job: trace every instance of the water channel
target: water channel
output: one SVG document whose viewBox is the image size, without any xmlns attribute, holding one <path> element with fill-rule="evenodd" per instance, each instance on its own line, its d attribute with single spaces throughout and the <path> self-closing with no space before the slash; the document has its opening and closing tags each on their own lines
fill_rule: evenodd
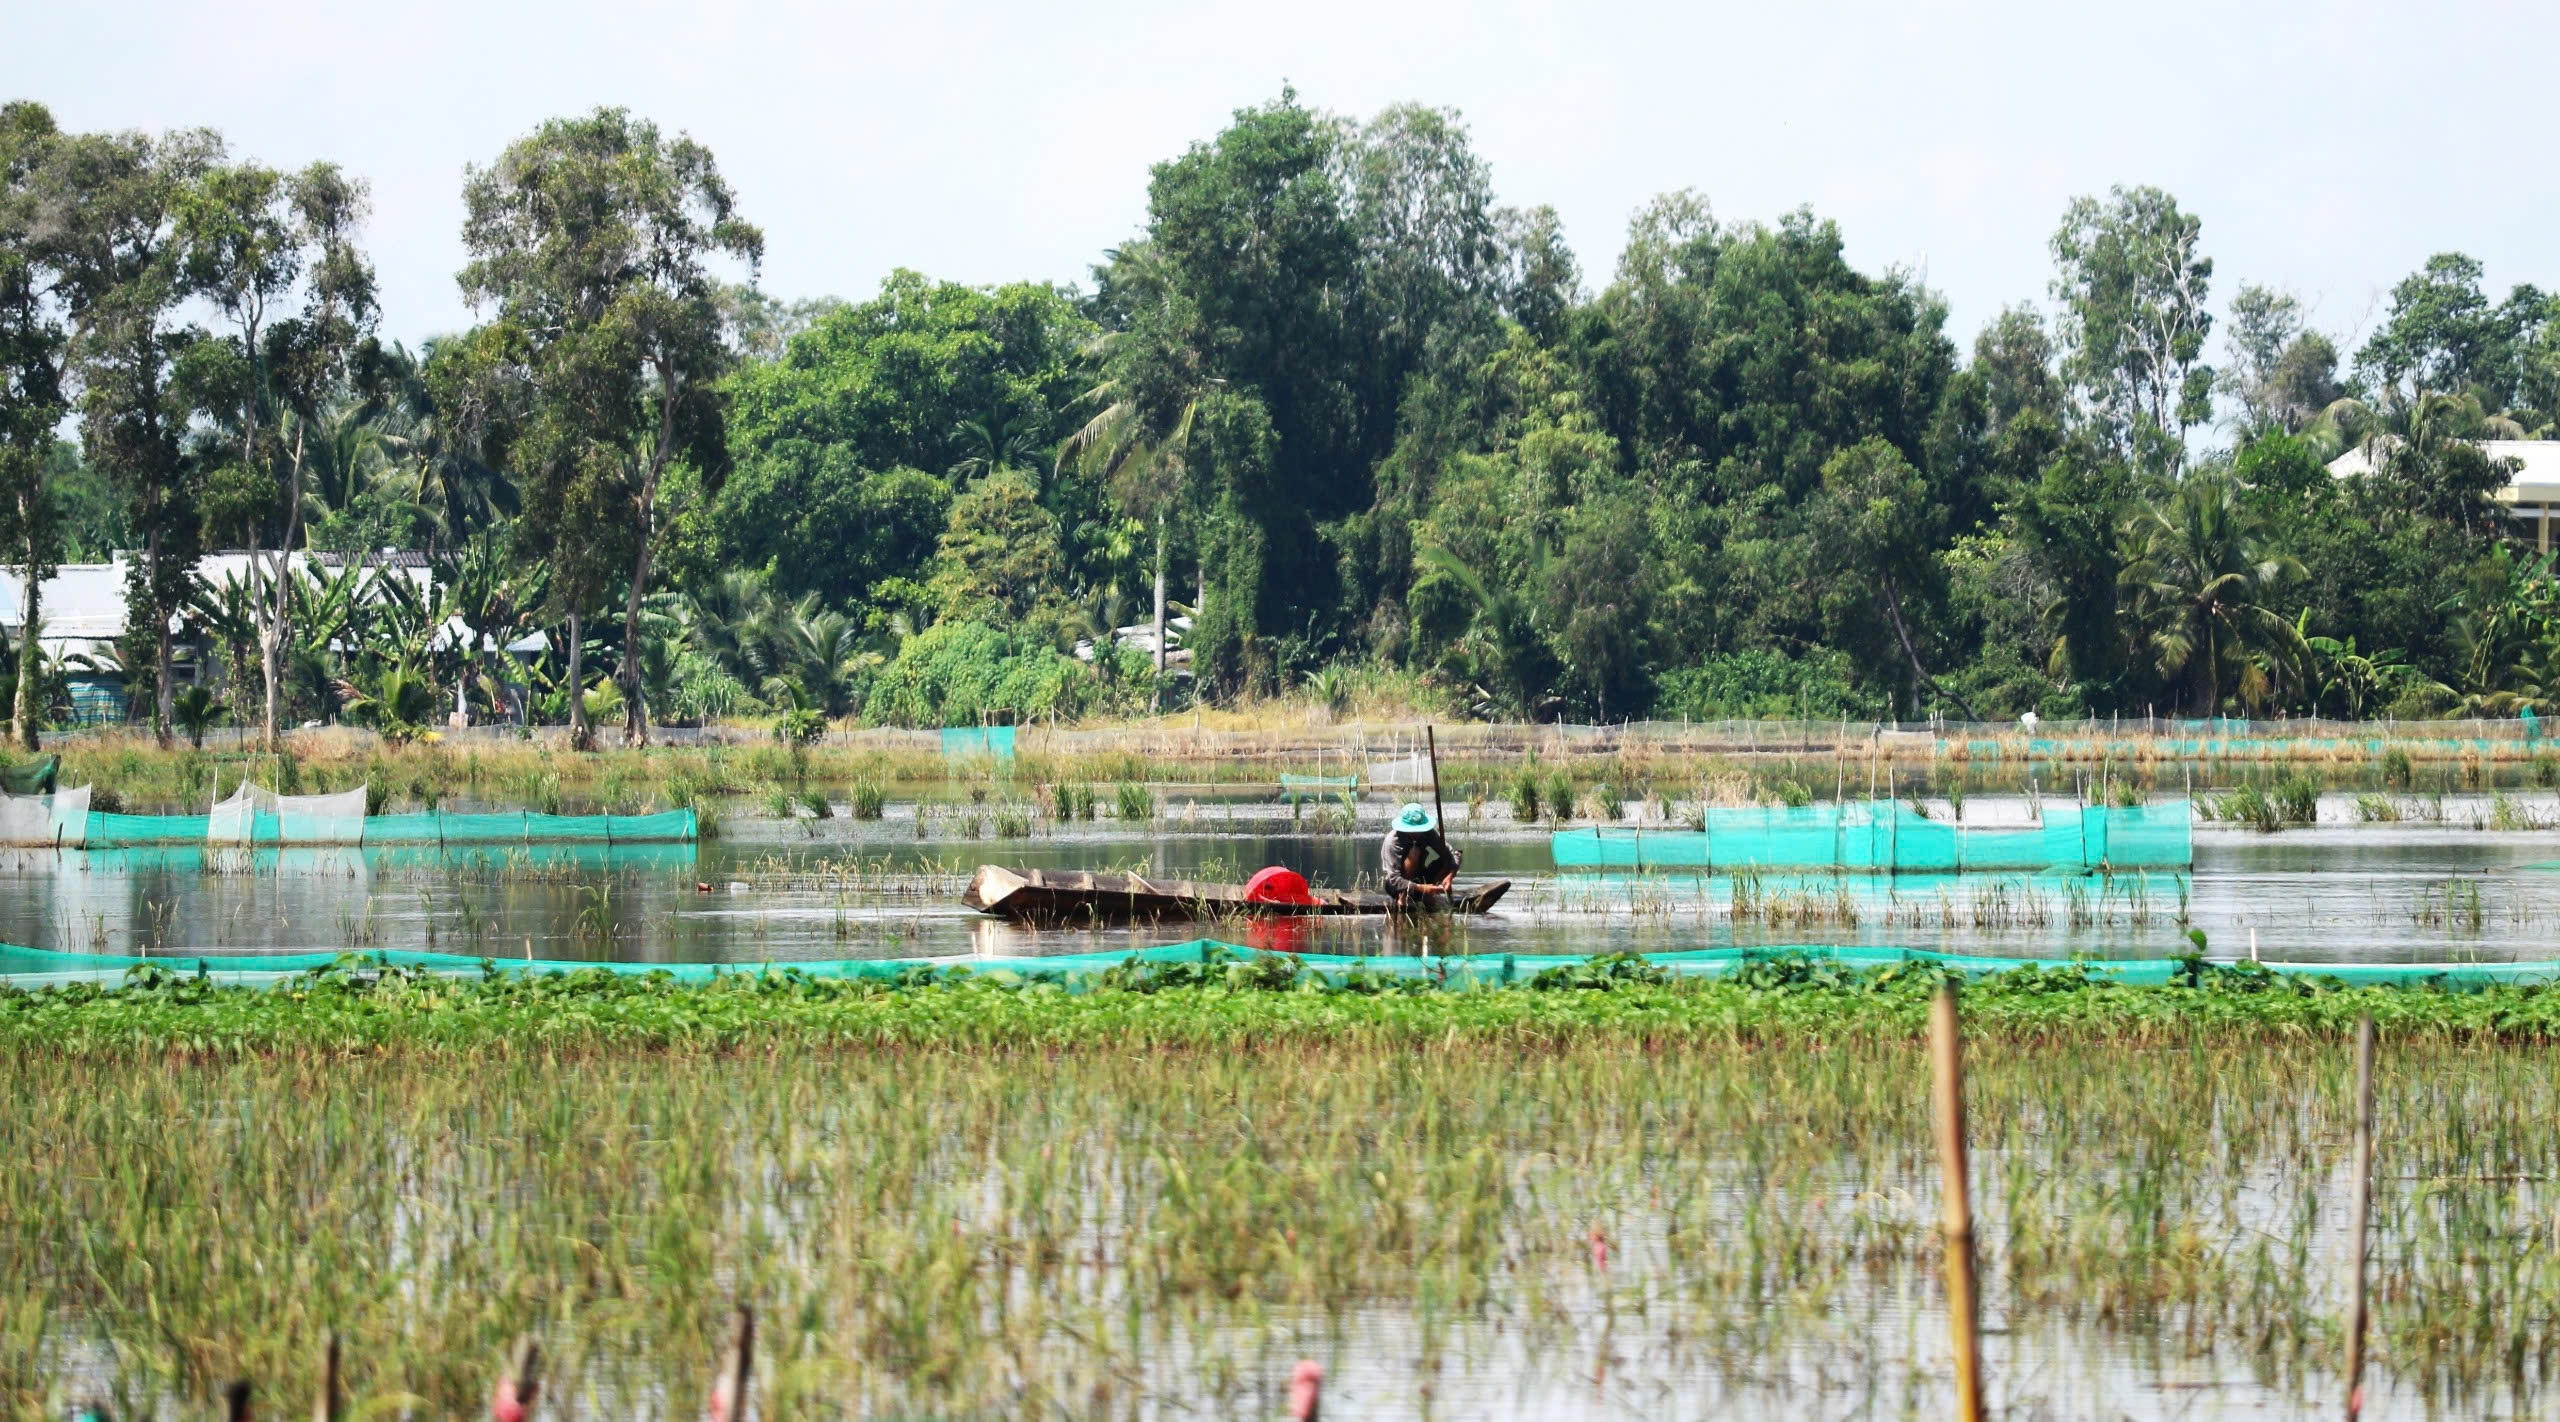
<svg viewBox="0 0 2560 1422">
<path fill-rule="evenodd" d="M 2552 956 L 2560 945 L 2560 832 L 2560 801 L 2547 793 L 2415 801 L 2399 822 L 2359 823 L 2353 797 L 2330 796 L 2317 824 L 2274 833 L 2199 824 L 2191 874 L 1854 875 L 1557 872 L 1545 833 L 1449 807 L 1468 877 L 1507 877 L 1515 888 L 1492 915 L 1405 928 L 1378 920 L 1032 931 L 970 913 L 957 896 L 977 863 L 1237 881 L 1264 864 L 1288 864 L 1322 885 L 1371 883 L 1387 803 L 1364 803 L 1355 827 L 1337 806 L 1323 815 L 1209 789 L 1169 795 L 1153 821 L 1031 822 L 1024 838 L 995 838 L 992 817 L 945 805 L 891 804 L 881 820 L 734 817 L 701 845 L 353 849 L 0 851 L 0 942 L 64 951 L 171 956 L 412 948 L 490 957 L 752 965 L 837 958 L 1019 956 L 1110 951 L 1212 934 L 1274 949 L 1371 955 L 1433 953 L 1585 953 L 1790 944 L 1866 944 L 2037 958 L 2173 956 L 2201 929 L 2210 955 L 2299 962 L 2504 962 Z M 1968 824 L 2025 818 L 2025 804 L 1977 798 L 1963 808 Z"/>
</svg>

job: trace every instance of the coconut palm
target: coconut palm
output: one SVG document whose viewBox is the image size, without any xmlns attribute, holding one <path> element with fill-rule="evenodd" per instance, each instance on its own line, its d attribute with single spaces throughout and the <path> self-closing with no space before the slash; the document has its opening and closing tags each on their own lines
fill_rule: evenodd
<svg viewBox="0 0 2560 1422">
<path fill-rule="evenodd" d="M 992 415 L 984 420 L 962 420 L 954 426 L 950 437 L 966 453 L 948 469 L 948 478 L 956 488 L 983 476 L 1011 469 L 1036 469 L 1044 462 L 1036 423 L 1025 420 L 1008 421 Z M 1041 490 L 1045 498 L 1047 491 L 1045 479 Z"/>
<path fill-rule="evenodd" d="M 2185 479 L 2166 499 L 2143 506 L 2128 521 L 2123 534 L 2135 554 L 2118 579 L 2131 594 L 2139 641 L 2164 682 L 2185 686 L 2194 715 L 2213 715 L 2229 689 L 2249 700 L 2263 700 L 2284 683 L 2298 681 L 2304 649 L 2295 624 L 2269 608 L 2265 600 L 2288 579 L 2302 575 L 2299 562 L 2268 547 L 2232 481 L 2214 474 Z"/>
</svg>

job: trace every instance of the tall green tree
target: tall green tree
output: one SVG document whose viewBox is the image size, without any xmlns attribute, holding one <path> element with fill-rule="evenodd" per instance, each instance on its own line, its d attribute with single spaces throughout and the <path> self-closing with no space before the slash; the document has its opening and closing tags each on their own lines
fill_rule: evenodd
<svg viewBox="0 0 2560 1422">
<path fill-rule="evenodd" d="M 0 107 L 0 539 L 19 578 L 21 634 L 12 718 L 12 736 L 23 749 L 37 749 L 43 710 L 40 669 L 41 588 L 59 558 L 61 532 L 50 479 L 56 468 L 55 431 L 67 410 L 65 367 L 70 339 L 57 289 L 61 276 L 58 254 L 51 250 L 41 197 L 44 171 L 61 136 L 48 110 L 34 103 L 14 102 Z"/>
<path fill-rule="evenodd" d="M 127 662 L 127 675 L 146 671 L 155 687 L 154 725 L 165 743 L 174 722 L 174 619 L 189 603 L 203 544 L 198 482 L 183 441 L 196 408 L 182 364 L 203 344 L 203 332 L 181 320 L 188 293 L 181 217 L 192 188 L 223 157 L 219 136 L 198 129 L 155 138 L 136 133 L 69 136 L 60 141 L 38 199 L 54 232 L 72 321 L 71 368 L 76 379 L 85 461 L 121 490 L 140 555 L 127 569 L 127 636 L 152 649 L 148 668 Z"/>
<path fill-rule="evenodd" d="M 238 463 L 218 473 L 226 519 L 245 535 L 253 566 L 271 549 L 272 561 L 252 589 L 259 625 L 263 697 L 260 745 L 271 753 L 280 744 L 283 656 L 291 638 L 290 558 L 300 544 L 312 435 L 324 402 L 344 387 L 358 362 L 372 354 L 376 310 L 374 272 L 354 239 L 367 208 L 365 187 L 331 164 L 318 163 L 292 174 L 254 164 L 219 165 L 190 187 L 182 206 L 180 225 L 189 289 L 214 304 L 232 328 L 221 344 L 229 358 L 217 379 L 238 444 Z"/>
<path fill-rule="evenodd" d="M 555 585 L 570 597 L 572 666 L 576 667 L 582 602 L 601 599 L 610 583 L 588 551 L 619 551 L 625 598 L 621 669 L 626 745 L 646 744 L 648 720 L 640 649 L 642 612 L 666 523 L 659 499 L 669 470 L 681 457 L 707 493 L 716 491 L 729 466 L 723 377 L 735 363 L 713 260 L 731 257 L 753 271 L 762 258 L 763 234 L 743 220 L 709 150 L 686 136 L 666 139 L 654 125 L 612 108 L 583 118 L 552 120 L 467 177 L 464 240 L 473 258 L 458 278 L 471 301 L 491 306 L 524 337 L 535 410 L 519 448 L 532 487 L 529 518 L 555 565 Z M 573 740 L 593 743 L 573 693 Z"/>
<path fill-rule="evenodd" d="M 2226 339 L 2232 357 L 2217 378 L 2216 388 L 2238 402 L 2241 433 L 2248 438 L 2270 433 L 2298 435 L 2346 393 L 2337 377 L 2338 351 L 2327 337 L 2306 327 L 2298 298 L 2254 284 L 2243 284 L 2232 297 Z"/>
<path fill-rule="evenodd" d="M 2063 307 L 2064 372 L 2083 395 L 2101 435 L 2118 456 L 2157 473 L 2184 467 L 2186 430 L 2208 418 L 2214 372 L 2201 361 L 2213 318 L 2206 307 L 2213 264 L 2200 250 L 2201 222 L 2160 188 L 2117 188 L 2104 200 L 2086 196 L 2072 202 L 2050 244 L 2058 268 L 2053 291 Z"/>
</svg>

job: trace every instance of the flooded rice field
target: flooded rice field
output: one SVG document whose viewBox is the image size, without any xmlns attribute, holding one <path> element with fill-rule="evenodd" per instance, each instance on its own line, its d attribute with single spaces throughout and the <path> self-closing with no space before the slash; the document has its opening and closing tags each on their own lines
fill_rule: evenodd
<svg viewBox="0 0 2560 1422">
<path fill-rule="evenodd" d="M 436 1416 L 476 1410 L 511 1338 L 532 1330 L 549 1350 L 554 1416 L 695 1416 L 723 1310 L 756 1299 L 772 1342 L 758 1410 L 774 1416 L 1274 1417 L 1295 1360 L 1322 1361 L 1334 1417 L 1943 1417 L 1951 1396 L 1925 1059 L 1906 1041 L 1658 1047 L 1633 1037 L 1536 1048 L 1449 1031 L 1411 1044 L 1368 1038 L 1222 1051 L 701 1051 L 326 1058 L 250 1053 L 194 1065 L 22 1052 L 0 1128 L 0 1295 L 0 1402 L 33 1416 L 97 1395 L 123 1416 L 199 1416 L 227 1377 L 299 1378 L 322 1329 L 343 1331 L 362 1416 Z M 2522 791 L 2387 803 L 2336 795 L 2280 833 L 2200 823 L 2188 874 L 1898 876 L 1556 872 L 1545 833 L 1451 806 L 1469 874 L 1517 881 L 1497 913 L 1464 923 L 1240 923 L 1035 933 L 968 914 L 956 894 L 978 862 L 1232 880 L 1275 862 L 1337 887 L 1370 880 L 1386 802 L 1298 810 L 1234 792 L 1170 793 L 1141 817 L 1060 822 L 966 803 L 890 804 L 879 819 L 734 816 L 705 844 L 547 849 L 20 852 L 0 858 L 0 941 L 71 951 L 176 955 L 377 948 L 665 963 L 1098 952 L 1195 936 L 1333 953 L 1575 953 L 1771 944 L 1885 944 L 2037 958 L 2210 954 L 2303 962 L 2499 962 L 2560 955 L 2560 799 Z M 2351 1073 L 2337 1044 L 2294 1036 L 2108 1046 L 2022 1037 L 1969 1047 L 1968 1077 L 1992 1400 L 2009 1418 L 2306 1416 L 2338 1410 Z M 2559 1058 L 2535 1047 L 2420 1037 L 2387 1046 L 2380 1074 L 2371 1416 L 2546 1416 L 2560 1356 Z M 2025 801 L 1975 796 L 1965 823 L 2021 822 Z"/>
<path fill-rule="evenodd" d="M 958 804 L 889 804 L 878 819 L 728 817 L 720 836 L 695 845 L 260 850 L 0 851 L 0 941 L 61 951 L 164 955 L 414 949 L 489 956 L 748 965 L 837 958 L 1020 956 L 1108 951 L 1195 936 L 1178 926 L 1039 932 L 982 918 L 957 902 L 978 863 L 1240 882 L 1263 864 L 1289 865 L 1321 886 L 1372 886 L 1387 802 L 1292 812 L 1266 795 L 1174 792 L 1146 820 L 1057 821 Z M 1545 832 L 1511 825 L 1501 807 L 1448 807 L 1468 878 L 1508 877 L 1515 888 L 1493 915 L 1405 928 L 1376 920 L 1208 924 L 1198 932 L 1278 950 L 1364 954 L 1455 953 L 1586 953 L 1808 943 L 1904 946 L 2021 957 L 2160 957 L 2186 952 L 2200 930 L 2210 955 L 2301 962 L 2496 962 L 2552 956 L 2560 936 L 2560 796 L 2522 792 L 2406 800 L 2375 822 L 2371 796 L 2327 796 L 2315 824 L 2269 833 L 2216 822 L 2197 825 L 2192 873 L 1903 875 L 1556 871 Z M 1975 797 L 1962 808 L 1967 825 L 2024 821 L 2024 800 Z"/>
</svg>

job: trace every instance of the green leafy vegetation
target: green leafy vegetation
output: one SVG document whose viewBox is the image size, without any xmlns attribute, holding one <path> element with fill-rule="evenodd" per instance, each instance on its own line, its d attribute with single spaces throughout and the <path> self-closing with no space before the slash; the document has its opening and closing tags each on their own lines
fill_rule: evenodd
<svg viewBox="0 0 2560 1422">
<path fill-rule="evenodd" d="M 2560 713 L 2560 591 L 2549 560 L 2511 547 L 2487 440 L 2549 437 L 2560 414 L 2560 300 L 2531 285 L 2496 299 L 2476 259 L 2442 252 L 2397 285 L 2360 350 L 2311 327 L 2297 298 L 2247 280 L 2220 291 L 2204 219 L 2158 188 L 2119 188 L 2068 203 L 2020 305 L 1965 340 L 1911 273 L 1857 269 L 1838 226 L 1814 213 L 1727 215 L 1686 191 L 1645 206 L 1614 271 L 1587 279 L 1549 209 L 1506 206 L 1456 114 L 1411 104 L 1348 119 L 1281 93 L 1151 170 L 1132 238 L 1100 255 L 1090 291 L 1021 281 L 974 288 L 901 269 L 866 300 L 780 299 L 755 286 L 763 238 L 707 148 L 617 109 L 541 123 L 467 176 L 464 282 L 487 322 L 407 348 L 380 336 L 360 174 L 262 167 L 206 132 L 79 134 L 25 102 L 0 121 L 1 559 L 24 575 L 108 548 L 139 548 L 126 639 L 8 679 L 22 746 L 94 685 L 166 731 L 344 721 L 415 739 L 452 712 L 646 736 L 652 723 L 946 726 L 1142 715 L 1183 701 L 1295 696 L 1330 720 L 1387 677 L 1428 714 L 1533 719 L 2308 714 L 2357 718 Z M 267 550 L 248 570 L 205 571 L 218 548 Z M 417 556 L 414 576 L 370 565 L 385 544 Z M 1574 810 L 1546 786 L 1525 820 Z M 343 555 L 284 566 L 275 549 Z"/>
<path fill-rule="evenodd" d="M 155 969 L 121 987 L 1 995 L 0 1292 L 0 1404 L 41 1413 L 70 1365 L 123 1415 L 207 1402 L 237 1375 L 288 1398 L 310 1392 L 326 1332 L 339 1334 L 353 1405 L 462 1413 L 485 1405 L 491 1366 L 520 1331 L 540 1337 L 560 1395 L 693 1409 L 734 1298 L 755 1298 L 777 1344 L 759 1406 L 942 1415 L 1078 1406 L 1106 1376 L 1116 1396 L 1236 1412 L 1299 1355 L 1376 1369 L 1364 1397 L 1444 1395 L 1505 1328 L 1533 1345 L 1499 1370 L 1508 1395 L 1589 1396 L 1588 1352 L 1605 1338 L 1722 1397 L 1772 1402 L 1769 1355 L 1897 1339 L 1937 1294 L 1936 1195 L 1922 1028 L 1934 971 L 1869 974 L 1776 954 L 1729 981 L 1663 981 L 1643 959 L 1605 958 L 1514 988 L 1455 992 L 1405 978 L 1315 986 L 1284 956 L 1131 967 L 1086 992 L 930 974 L 865 984 L 746 972 L 702 987 L 606 973 L 443 980 L 349 964 L 271 990 L 223 989 Z M 1987 1301 L 2012 1330 L 2063 1327 L 2070 1352 L 2150 1347 L 2159 1336 L 2297 1394 L 2335 1387 L 2336 1193 L 2352 1110 L 2348 1036 L 2361 1012 L 2379 1021 L 2374 1385 L 2452 1411 L 2537 1411 L 2549 1385 L 2530 1367 L 2560 1270 L 2515 1224 L 2544 1218 L 2530 1182 L 2554 1148 L 2553 992 L 2353 991 L 2199 963 L 2165 988 L 2109 987 L 2076 970 L 2009 973 L 1966 986 L 1967 1079 Z M 1320 1321 L 1348 1310 L 1413 1329 L 1418 1363 Z M 1151 1365 L 1215 1333 L 1232 1368 Z M 254 1212 L 290 1200 L 292 1228 L 258 1228 Z"/>
</svg>

